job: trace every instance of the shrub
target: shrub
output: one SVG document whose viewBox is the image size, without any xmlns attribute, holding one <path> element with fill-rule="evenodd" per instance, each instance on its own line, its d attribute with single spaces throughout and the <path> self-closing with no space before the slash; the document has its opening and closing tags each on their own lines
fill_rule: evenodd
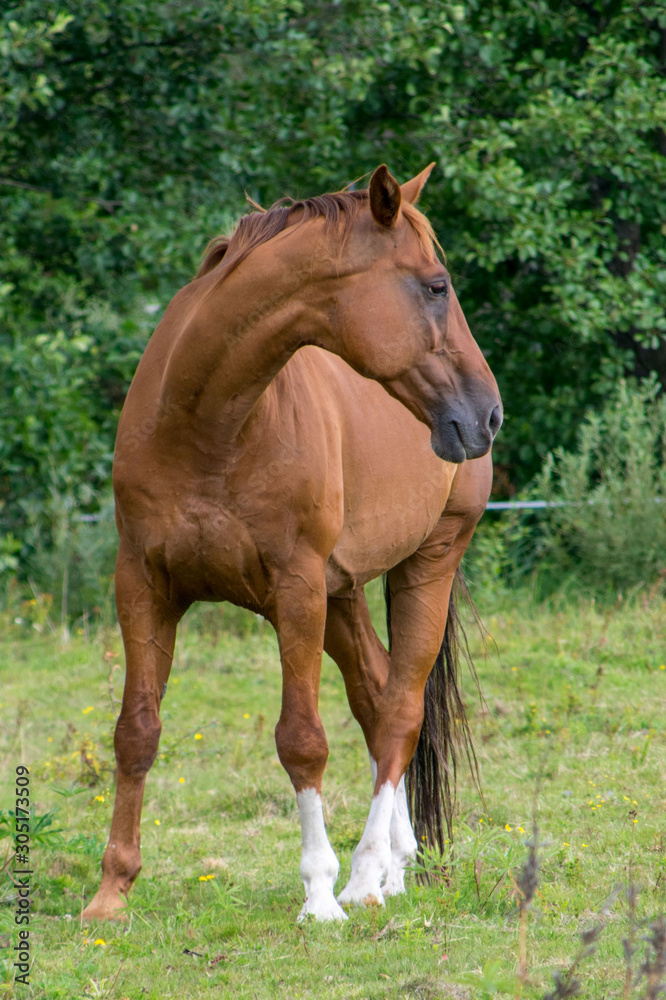
<svg viewBox="0 0 666 1000">
<path fill-rule="evenodd" d="M 653 586 L 666 577 L 666 400 L 659 395 L 655 378 L 639 383 L 623 380 L 600 413 L 588 413 L 579 430 L 577 450 L 569 452 L 560 449 L 549 455 L 531 493 L 552 504 L 539 518 L 533 537 L 533 549 L 542 584 L 560 585 L 568 578 L 577 580 L 585 589 L 616 594 L 642 585 Z"/>
<path fill-rule="evenodd" d="M 54 490 L 46 502 L 35 506 L 34 510 L 26 503 L 27 525 L 24 537 L 24 547 L 28 554 L 17 556 L 16 550 L 22 548 L 8 536 L 0 542 L 0 584 L 2 588 L 1 605 L 8 611 L 19 602 L 15 623 L 42 629 L 60 626 L 65 630 L 89 619 L 104 624 L 115 620 L 113 577 L 118 541 L 115 525 L 113 499 L 107 495 L 97 496 L 98 512 L 91 521 L 83 515 L 76 497 L 69 493 L 59 493 Z M 26 598 L 41 618 L 37 620 L 27 612 Z"/>
</svg>

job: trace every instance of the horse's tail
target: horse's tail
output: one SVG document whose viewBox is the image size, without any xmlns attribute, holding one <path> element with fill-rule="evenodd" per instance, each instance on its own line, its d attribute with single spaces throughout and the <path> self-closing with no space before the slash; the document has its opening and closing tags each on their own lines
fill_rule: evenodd
<svg viewBox="0 0 666 1000">
<path fill-rule="evenodd" d="M 426 843 L 444 853 L 447 835 L 452 840 L 452 825 L 456 791 L 456 777 L 461 755 L 467 759 L 475 786 L 481 795 L 480 775 L 472 735 L 466 715 L 460 681 L 460 654 L 468 663 L 478 689 L 478 680 L 470 654 L 466 635 L 455 603 L 461 598 L 472 604 L 462 573 L 458 568 L 452 590 L 443 642 L 425 688 L 424 697 L 424 719 L 418 744 L 406 774 L 406 788 L 413 828 L 419 844 Z M 385 590 L 389 647 L 391 642 L 391 607 L 388 581 L 385 577 Z"/>
</svg>

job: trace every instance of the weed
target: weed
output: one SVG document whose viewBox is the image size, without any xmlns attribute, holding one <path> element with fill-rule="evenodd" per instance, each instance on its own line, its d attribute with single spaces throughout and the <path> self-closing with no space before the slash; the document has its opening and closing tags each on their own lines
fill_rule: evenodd
<svg viewBox="0 0 666 1000">
<path fill-rule="evenodd" d="M 649 925 L 647 934 L 644 939 L 646 943 L 646 952 L 645 959 L 639 970 L 639 977 L 644 977 L 646 981 L 645 1000 L 656 1000 L 666 989 L 666 919 L 662 916 Z"/>
<path fill-rule="evenodd" d="M 533 833 L 528 845 L 528 854 L 516 880 L 516 885 L 519 895 L 518 901 L 519 911 L 519 960 L 518 973 L 520 980 L 524 982 L 527 976 L 527 941 L 528 913 L 538 885 L 538 875 L 540 864 L 538 852 L 538 842 L 539 830 L 535 819 L 533 823 Z"/>
<path fill-rule="evenodd" d="M 485 909 L 503 885 L 509 885 L 511 875 L 524 861 L 525 849 L 518 837 L 505 830 L 494 827 L 480 820 L 474 829 L 461 821 L 454 829 L 455 841 L 449 844 L 445 853 L 424 845 L 409 870 L 424 881 L 438 885 L 447 893 L 471 884 L 479 907 Z"/>
<path fill-rule="evenodd" d="M 464 973 L 450 979 L 451 983 L 472 987 L 474 991 L 474 995 L 479 997 L 479 1000 L 491 1000 L 499 994 L 505 994 L 515 991 L 518 987 L 518 981 L 517 977 L 502 970 L 502 966 L 500 962 L 492 960 L 485 963 L 482 969 Z"/>
</svg>

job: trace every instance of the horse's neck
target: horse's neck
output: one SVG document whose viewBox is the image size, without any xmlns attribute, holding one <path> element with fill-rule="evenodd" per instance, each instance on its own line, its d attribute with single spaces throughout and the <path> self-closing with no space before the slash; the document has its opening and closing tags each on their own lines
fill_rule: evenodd
<svg viewBox="0 0 666 1000">
<path fill-rule="evenodd" d="M 174 341 L 162 384 L 162 392 L 174 425 L 184 419 L 220 440 L 231 442 L 276 374 L 304 342 L 318 342 L 321 320 L 307 295 L 303 294 L 304 280 L 296 273 L 286 274 L 253 274 L 250 285 L 234 272 L 217 286 L 213 274 L 201 280 L 201 286 L 183 303 L 182 316 L 175 316 Z"/>
</svg>

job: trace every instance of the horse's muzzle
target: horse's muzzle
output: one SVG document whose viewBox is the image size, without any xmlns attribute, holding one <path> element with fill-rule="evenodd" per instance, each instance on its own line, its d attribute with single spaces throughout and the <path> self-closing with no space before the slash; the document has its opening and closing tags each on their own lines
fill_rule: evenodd
<svg viewBox="0 0 666 1000">
<path fill-rule="evenodd" d="M 431 434 L 431 445 L 438 457 L 446 461 L 459 464 L 466 460 L 482 457 L 490 450 L 494 438 L 502 423 L 503 414 L 501 405 L 494 399 L 482 407 L 459 404 L 441 411 L 434 416 Z"/>
</svg>

